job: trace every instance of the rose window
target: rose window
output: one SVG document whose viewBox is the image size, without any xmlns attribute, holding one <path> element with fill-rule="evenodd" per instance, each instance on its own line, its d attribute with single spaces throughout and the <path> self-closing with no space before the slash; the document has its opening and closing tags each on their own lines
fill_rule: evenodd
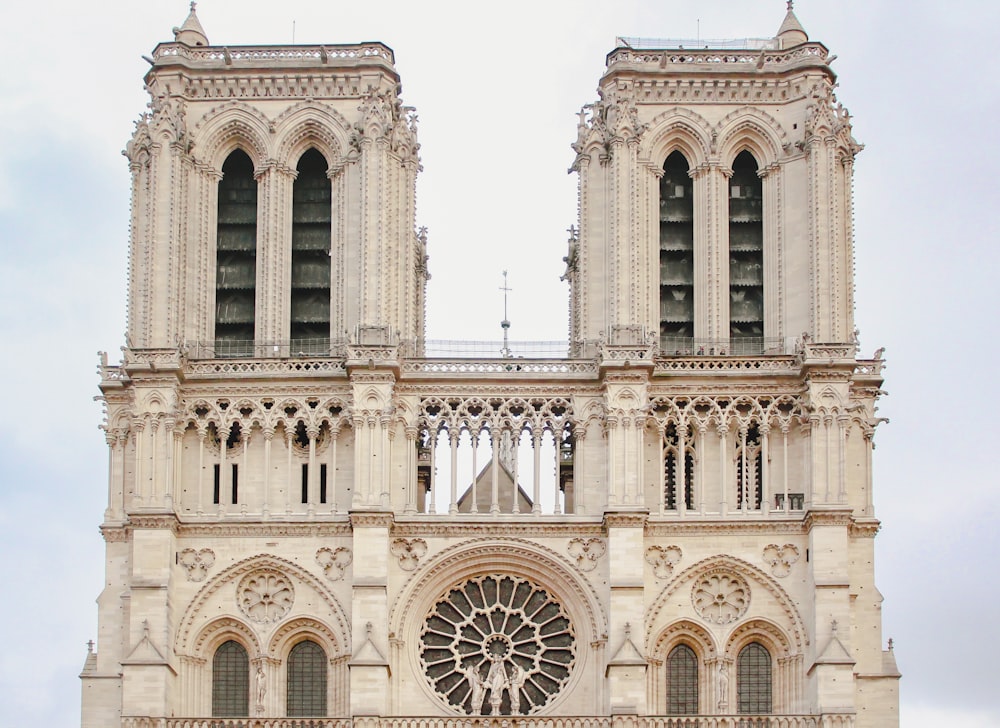
<svg viewBox="0 0 1000 728">
<path fill-rule="evenodd" d="M 258 623 L 269 623 L 278 621 L 290 611 L 294 598 L 292 583 L 280 572 L 265 569 L 250 573 L 241 580 L 237 588 L 237 600 L 240 610 L 251 620 Z"/>
<path fill-rule="evenodd" d="M 443 699 L 457 710 L 474 715 L 515 715 L 535 712 L 557 695 L 569 678 L 575 657 L 574 631 L 570 620 L 563 608 L 547 591 L 520 577 L 492 575 L 472 579 L 453 587 L 439 599 L 425 621 L 420 637 L 420 658 L 431 686 Z"/>
<path fill-rule="evenodd" d="M 721 625 L 730 623 L 741 617 L 748 608 L 750 596 L 749 586 L 739 575 L 726 571 L 715 571 L 707 574 L 695 583 L 692 594 L 693 605 L 698 614 L 708 622 Z"/>
</svg>

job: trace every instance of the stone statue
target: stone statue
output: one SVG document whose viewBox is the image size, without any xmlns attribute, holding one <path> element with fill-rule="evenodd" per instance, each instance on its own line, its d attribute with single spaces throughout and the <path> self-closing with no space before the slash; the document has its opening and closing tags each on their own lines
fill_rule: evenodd
<svg viewBox="0 0 1000 728">
<path fill-rule="evenodd" d="M 266 686 L 266 676 L 262 666 L 258 665 L 255 677 L 255 686 L 256 706 L 260 714 L 263 714 L 264 701 L 267 689 Z"/>
<path fill-rule="evenodd" d="M 471 710 L 472 714 L 481 714 L 482 710 L 484 693 L 485 686 L 479 674 L 477 665 L 470 663 L 466 667 L 464 672 L 466 679 L 469 684 L 471 697 Z"/>
<path fill-rule="evenodd" d="M 491 691 L 490 697 L 491 715 L 500 715 L 500 705 L 502 700 L 503 690 L 508 687 L 507 677 L 503 667 L 502 661 L 498 659 L 492 659 L 490 669 L 486 681 L 486 685 Z"/>
<path fill-rule="evenodd" d="M 526 673 L 517 663 L 513 663 L 509 676 L 509 689 L 511 714 L 520 714 L 520 691 L 526 680 Z"/>
<path fill-rule="evenodd" d="M 719 668 L 717 687 L 718 695 L 718 707 L 721 713 L 728 708 L 728 693 L 729 685 L 728 668 L 725 663 L 720 663 Z"/>
</svg>

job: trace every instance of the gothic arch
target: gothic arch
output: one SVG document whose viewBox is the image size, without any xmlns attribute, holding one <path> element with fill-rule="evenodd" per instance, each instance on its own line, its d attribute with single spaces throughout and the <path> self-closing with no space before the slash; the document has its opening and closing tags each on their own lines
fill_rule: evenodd
<svg viewBox="0 0 1000 728">
<path fill-rule="evenodd" d="M 754 157 L 760 171 L 777 162 L 781 156 L 783 147 L 788 143 L 787 136 L 778 121 L 774 117 L 759 109 L 751 107 L 746 107 L 736 110 L 725 117 L 714 127 L 718 140 L 719 157 L 725 165 L 730 166 L 741 151 L 748 150 Z"/>
<path fill-rule="evenodd" d="M 290 168 L 295 169 L 301 156 L 310 148 L 316 148 L 325 159 L 330 170 L 337 169 L 345 164 L 344 150 L 349 148 L 349 125 L 342 115 L 325 105 L 312 101 L 304 101 L 292 107 L 279 116 L 275 123 L 274 147 L 276 159 Z"/>
<path fill-rule="evenodd" d="M 204 632 L 204 628 L 199 629 L 198 625 L 205 617 L 204 612 L 209 601 L 219 590 L 228 585 L 232 585 L 245 575 L 258 569 L 270 569 L 278 571 L 315 592 L 325 603 L 334 622 L 332 630 L 338 645 L 346 646 L 350 644 L 348 627 L 349 621 L 338 600 L 317 577 L 291 561 L 267 554 L 259 554 L 234 564 L 223 570 L 202 587 L 190 602 L 178 623 L 174 650 L 177 655 L 196 656 L 196 636 Z M 242 624 L 242 620 L 229 616 L 230 622 Z M 295 619 L 294 613 L 288 619 Z"/>
<path fill-rule="evenodd" d="M 506 572 L 536 580 L 540 585 L 555 589 L 561 596 L 568 597 L 566 606 L 578 623 L 586 625 L 592 639 L 598 639 L 607 632 L 607 621 L 596 593 L 590 583 L 583 579 L 569 561 L 546 547 L 522 539 L 498 539 L 486 537 L 462 542 L 444 550 L 431 559 L 411 577 L 394 602 L 389 615 L 390 631 L 402 636 L 415 617 L 419 620 L 438 596 L 448 587 L 460 580 L 495 571 Z"/>
<path fill-rule="evenodd" d="M 664 162 L 673 151 L 680 151 L 686 159 L 690 169 L 694 169 L 707 161 L 710 149 L 711 127 L 703 117 L 687 109 L 673 109 L 657 116 L 649 124 L 649 128 L 644 136 L 640 152 L 640 157 L 647 159 L 653 164 L 662 169 Z"/>
<path fill-rule="evenodd" d="M 723 568 L 730 570 L 740 575 L 752 585 L 763 589 L 778 607 L 787 624 L 785 628 L 778 628 L 778 633 L 791 635 L 783 640 L 786 652 L 801 653 L 808 642 L 807 634 L 803 620 L 793 601 L 776 580 L 751 564 L 736 557 L 725 555 L 715 555 L 707 558 L 687 568 L 672 579 L 661 591 L 650 606 L 646 623 L 646 639 L 648 645 L 656 631 L 662 611 L 670 612 L 667 608 L 673 596 L 679 589 L 688 587 L 697 576 L 708 571 Z M 770 620 L 753 618 L 750 620 L 773 624 Z M 759 604 L 759 597 L 752 597 L 751 605 L 755 603 Z"/>
<path fill-rule="evenodd" d="M 260 641 L 254 631 L 241 620 L 230 617 L 220 617 L 206 624 L 198 633 L 193 643 L 192 656 L 210 661 L 217 648 L 228 640 L 233 640 L 241 644 L 247 651 L 251 658 L 262 654 Z"/>
<path fill-rule="evenodd" d="M 199 159 L 220 173 L 224 160 L 238 147 L 248 154 L 256 170 L 263 168 L 269 158 L 268 152 L 271 123 L 261 112 L 241 102 L 236 101 L 218 106 L 210 111 L 198 125 L 197 146 L 200 150 Z"/>
<path fill-rule="evenodd" d="M 759 642 L 768 650 L 773 659 L 787 658 L 793 654 L 792 644 L 783 630 L 772 621 L 764 618 L 754 618 L 739 624 L 727 638 L 723 653 L 729 660 L 735 660 L 741 649 L 751 642 Z"/>
<path fill-rule="evenodd" d="M 288 620 L 275 631 L 268 642 L 267 654 L 272 657 L 276 657 L 285 661 L 289 652 L 294 645 L 307 639 L 311 640 L 323 647 L 328 659 L 332 660 L 345 654 L 344 644 L 339 640 L 334 630 L 321 620 L 313 617 L 301 617 Z"/>
<path fill-rule="evenodd" d="M 473 577 L 496 573 L 525 578 L 550 591 L 557 597 L 576 628 L 578 649 L 577 665 L 561 693 L 549 707 L 556 705 L 574 692 L 587 668 L 590 648 L 596 642 L 607 638 L 608 621 L 594 588 L 566 558 L 547 548 L 527 540 L 484 537 L 463 542 L 442 551 L 427 561 L 406 583 L 392 604 L 389 615 L 389 632 L 407 644 L 417 645 L 423 620 L 438 599 L 450 587 Z M 407 649 L 406 654 L 414 675 L 422 675 L 417 649 Z M 433 703 L 438 700 L 427 682 L 421 678 L 419 682 Z"/>
<path fill-rule="evenodd" d="M 679 644 L 686 644 L 693 649 L 701 661 L 709 660 L 716 657 L 717 649 L 716 643 L 710 632 L 700 625 L 690 619 L 681 619 L 668 625 L 660 631 L 649 649 L 649 656 L 655 659 L 665 660 L 671 649 Z"/>
</svg>

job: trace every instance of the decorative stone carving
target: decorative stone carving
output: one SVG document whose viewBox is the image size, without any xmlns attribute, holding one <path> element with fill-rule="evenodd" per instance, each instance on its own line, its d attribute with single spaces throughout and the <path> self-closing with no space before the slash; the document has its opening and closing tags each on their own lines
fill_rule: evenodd
<svg viewBox="0 0 1000 728">
<path fill-rule="evenodd" d="M 669 546 L 651 546 L 646 551 L 645 558 L 648 563 L 653 566 L 655 576 L 660 579 L 664 579 L 668 578 L 672 575 L 673 567 L 681 560 L 683 553 L 679 546 L 671 545 Z"/>
<path fill-rule="evenodd" d="M 797 547 L 791 544 L 786 544 L 780 547 L 774 544 L 770 544 L 763 549 L 763 560 L 771 566 L 771 571 L 773 575 L 780 578 L 788 575 L 791 570 L 791 565 L 798 561 L 800 555 Z"/>
<path fill-rule="evenodd" d="M 526 715 L 542 709 L 567 684 L 575 659 L 575 635 L 572 623 L 562 606 L 546 590 L 523 578 L 507 575 L 486 575 L 456 584 L 441 597 L 425 620 L 420 637 L 420 657 L 426 677 L 436 693 L 455 710 L 472 715 Z"/>
<path fill-rule="evenodd" d="M 417 567 L 421 558 L 426 554 L 428 549 L 426 541 L 421 538 L 406 539 L 404 538 L 395 538 L 390 545 L 390 550 L 393 555 L 397 557 L 400 568 L 406 571 L 414 571 Z"/>
<path fill-rule="evenodd" d="M 206 577 L 209 569 L 214 565 L 215 559 L 215 552 L 209 549 L 194 550 L 196 549 L 186 548 L 180 552 L 178 560 L 181 566 L 185 568 L 187 572 L 187 580 L 195 582 L 202 582 Z"/>
<path fill-rule="evenodd" d="M 323 569 L 324 573 L 329 580 L 336 581 L 343 578 L 347 567 L 352 563 L 353 558 L 351 550 L 345 547 L 340 547 L 333 549 L 326 547 L 322 547 L 316 553 L 316 558 L 317 562 Z"/>
<path fill-rule="evenodd" d="M 251 621 L 262 624 L 268 624 L 276 622 L 283 618 L 290 610 L 294 601 L 294 590 L 291 581 L 278 571 L 270 569 L 260 569 L 248 574 L 239 582 L 236 592 L 237 603 L 240 609 Z"/>
<path fill-rule="evenodd" d="M 604 555 L 606 547 L 602 539 L 596 538 L 574 538 L 569 541 L 568 548 L 569 554 L 575 558 L 577 567 L 582 571 L 587 572 L 591 571 L 595 568 L 600 557 Z"/>
<path fill-rule="evenodd" d="M 692 592 L 692 600 L 695 611 L 707 622 L 720 625 L 730 624 L 740 618 L 747 610 L 750 600 L 750 589 L 746 581 L 739 575 L 727 569 L 717 569 L 708 572 L 695 582 Z"/>
</svg>

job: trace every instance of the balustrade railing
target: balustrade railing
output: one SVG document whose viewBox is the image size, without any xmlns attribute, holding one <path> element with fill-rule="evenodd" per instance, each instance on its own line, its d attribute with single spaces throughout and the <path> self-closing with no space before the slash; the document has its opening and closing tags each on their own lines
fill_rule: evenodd
<svg viewBox="0 0 1000 728">
<path fill-rule="evenodd" d="M 509 716 L 390 717 L 324 718 L 146 718 L 126 717 L 122 719 L 122 728 L 854 728 L 855 714 L 836 713 L 819 715 L 725 715 L 679 716 Z"/>
</svg>

